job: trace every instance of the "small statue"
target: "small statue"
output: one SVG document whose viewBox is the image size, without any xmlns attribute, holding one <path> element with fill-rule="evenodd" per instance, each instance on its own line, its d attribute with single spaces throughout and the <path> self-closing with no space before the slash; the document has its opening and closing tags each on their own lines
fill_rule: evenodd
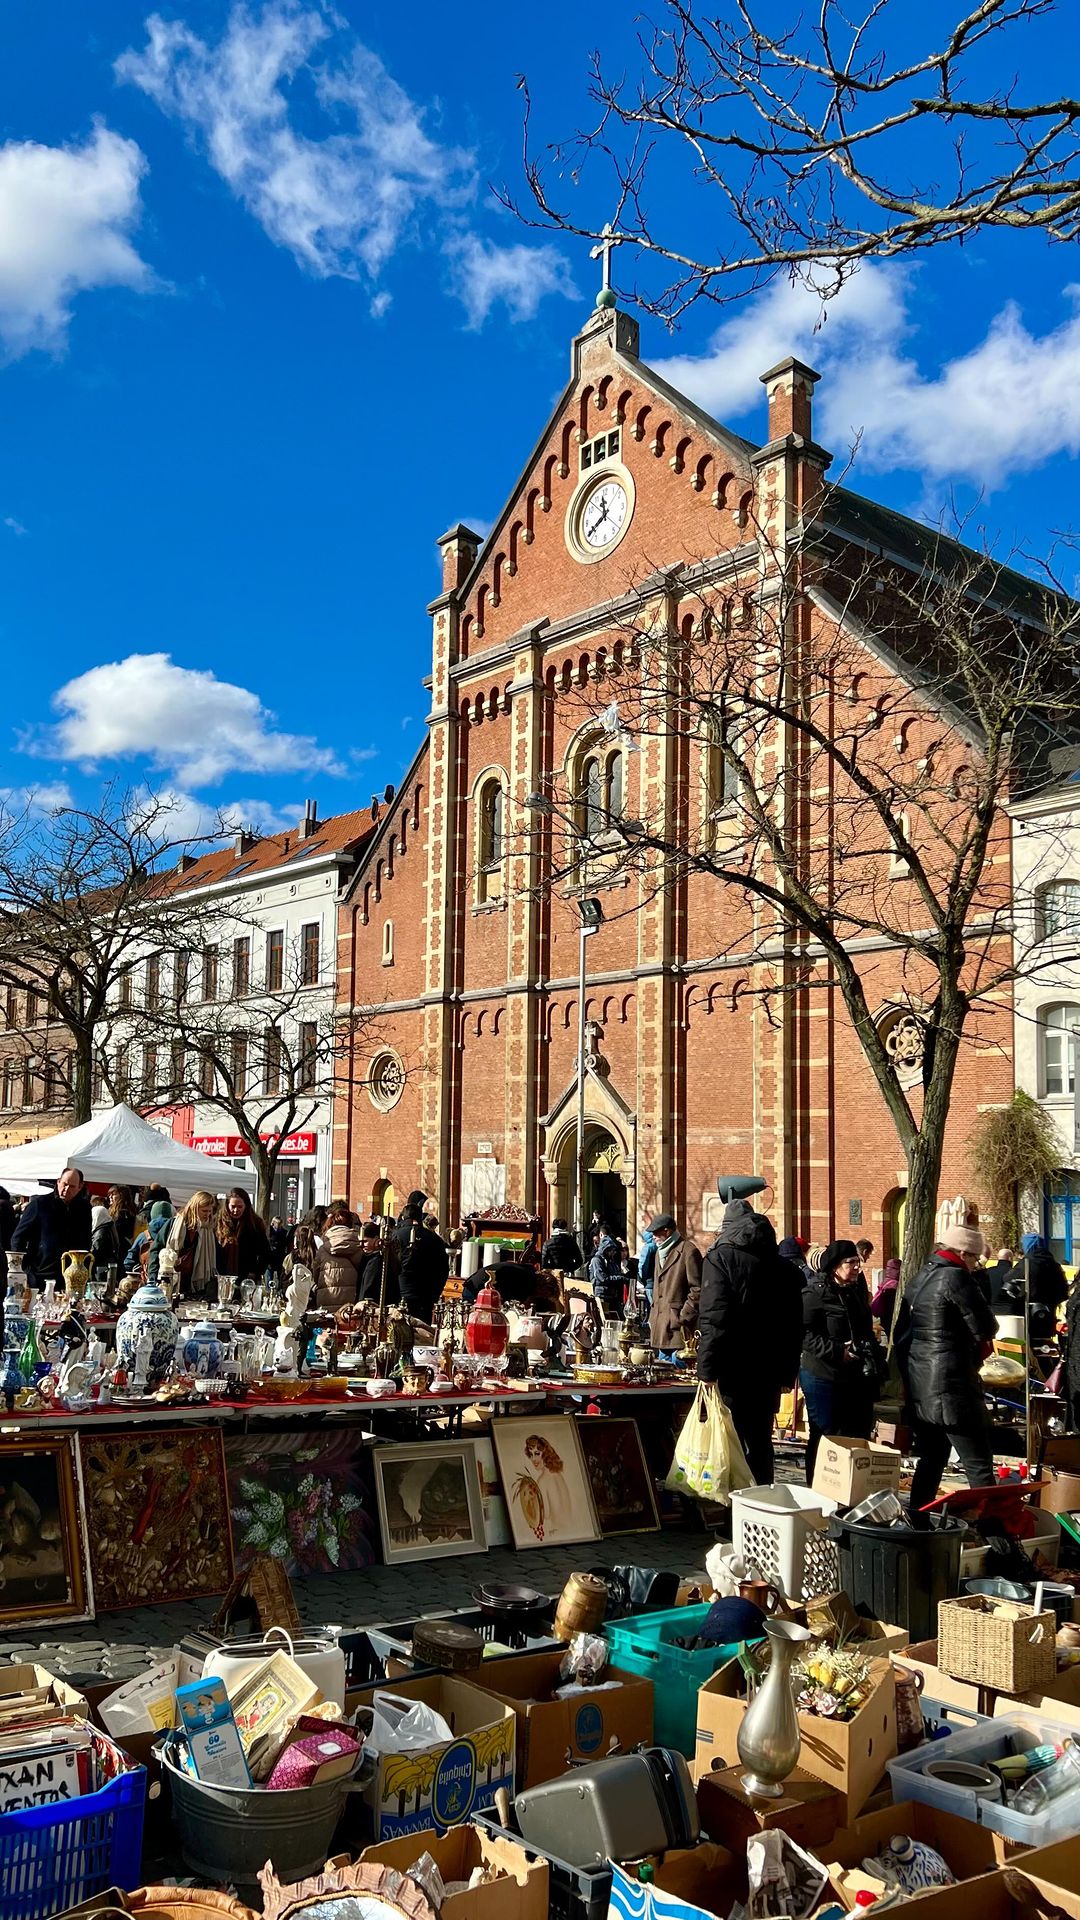
<svg viewBox="0 0 1080 1920">
<path fill-rule="evenodd" d="M 93 1369 L 89 1359 L 89 1338 L 86 1326 L 80 1317 L 73 1313 L 62 1323 L 57 1335 L 62 1355 L 56 1391 L 67 1406 L 87 1400 Z"/>
<path fill-rule="evenodd" d="M 154 1334 L 149 1326 L 143 1328 L 137 1341 L 135 1352 L 135 1365 L 131 1384 L 133 1393 L 137 1395 L 142 1395 L 148 1393 L 150 1369 L 152 1365 L 154 1348 Z"/>
</svg>

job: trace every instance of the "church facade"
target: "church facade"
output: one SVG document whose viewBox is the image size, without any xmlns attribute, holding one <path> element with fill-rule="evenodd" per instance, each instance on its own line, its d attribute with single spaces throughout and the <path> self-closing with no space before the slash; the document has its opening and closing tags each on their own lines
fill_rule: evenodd
<svg viewBox="0 0 1080 1920">
<path fill-rule="evenodd" d="M 712 420 L 640 360 L 637 323 L 602 305 L 573 342 L 571 378 L 486 542 L 461 525 L 442 536 L 443 591 L 434 603 L 428 732 L 400 789 L 372 807 L 375 830 L 343 900 L 338 925 L 338 1005 L 363 1011 L 335 1109 L 333 1186 L 362 1210 L 389 1211 L 421 1187 L 446 1227 L 475 1207 L 506 1201 L 550 1219 L 575 1213 L 581 897 L 599 901 L 603 923 L 588 937 L 584 1067 L 586 1203 L 634 1236 L 661 1205 L 702 1240 L 717 1226 L 716 1175 L 755 1172 L 770 1183 L 763 1202 L 779 1229 L 820 1241 L 847 1231 L 875 1242 L 875 1266 L 901 1241 L 906 1173 L 898 1136 L 826 964 L 706 862 L 666 875 L 663 836 L 717 846 L 738 810 L 738 779 L 709 724 L 647 724 L 639 693 L 653 634 L 692 640 L 712 622 L 751 628 L 760 606 L 789 587 L 810 516 L 856 565 L 918 564 L 919 528 L 827 482 L 828 455 L 813 441 L 813 372 L 792 359 L 763 375 L 768 431 L 756 447 Z M 942 1183 L 943 1198 L 969 1185 L 964 1146 L 977 1112 L 1010 1099 L 1013 1079 L 1009 996 L 990 995 L 961 1050 Z M 835 796 L 818 799 L 812 769 L 789 781 L 782 728 L 754 734 L 754 779 L 786 836 L 805 836 L 807 862 L 844 856 Z M 920 992 L 910 959 L 869 923 L 858 944 L 870 1002 L 918 1100 Z M 845 623 L 835 597 L 800 584 L 782 615 L 812 636 Z M 879 693 L 896 664 L 868 641 L 868 673 L 849 675 L 831 725 Z M 894 751 L 931 761 L 942 725 L 932 711 L 906 725 Z M 867 885 L 901 886 L 873 834 L 858 849 Z M 626 859 L 627 837 L 613 822 L 662 822 L 650 858 Z M 663 715 L 669 651 L 650 712 Z"/>
</svg>

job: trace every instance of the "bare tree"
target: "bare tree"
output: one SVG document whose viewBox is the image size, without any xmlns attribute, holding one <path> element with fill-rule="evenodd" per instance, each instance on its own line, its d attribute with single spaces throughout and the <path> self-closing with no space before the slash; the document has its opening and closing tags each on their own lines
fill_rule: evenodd
<svg viewBox="0 0 1080 1920">
<path fill-rule="evenodd" d="M 631 78 L 609 74 L 599 53 L 592 55 L 590 95 L 598 117 L 571 140 L 537 149 L 532 139 L 527 81 L 523 163 L 532 201 L 529 223 L 600 241 L 604 229 L 581 219 L 567 195 L 593 161 L 603 162 L 615 242 L 630 245 L 649 272 L 633 295 L 646 310 L 672 320 L 700 297 L 723 302 L 752 290 L 779 269 L 807 280 L 827 299 L 865 259 L 902 257 L 993 230 L 1030 233 L 1053 241 L 1074 241 L 1080 229 L 1080 98 L 1037 94 L 1023 81 L 1037 50 L 1037 28 L 1045 22 L 1050 50 L 1056 0 L 985 0 L 936 24 L 927 43 L 914 44 L 904 0 L 875 0 L 853 16 L 836 0 L 800 17 L 766 0 L 737 0 L 710 13 L 690 0 L 664 0 L 661 23 L 639 37 L 640 72 Z M 655 179 L 662 170 L 669 187 L 662 219 L 652 209 Z M 1060 10 L 1060 31 L 1066 40 L 1075 24 L 1068 6 Z"/>
<path fill-rule="evenodd" d="M 43 1083 L 45 1101 L 69 1106 L 74 1125 L 90 1118 L 96 1081 L 116 1095 L 115 1060 L 110 1041 L 133 967 L 145 953 L 194 940 L 197 909 L 174 897 L 167 884 L 168 871 L 193 843 L 175 832 L 176 811 L 168 804 L 110 783 L 94 805 L 0 812 L 0 982 L 10 1010 L 3 1051 Z M 25 1018 L 27 993 L 32 996 L 29 1019 Z"/>
<path fill-rule="evenodd" d="M 910 565 L 873 561 L 811 526 L 795 569 L 766 568 L 754 592 L 708 586 L 708 568 L 676 567 L 660 590 L 646 586 L 599 683 L 579 695 L 611 738 L 640 753 L 637 801 L 608 805 L 600 782 L 577 793 L 552 785 L 554 883 L 582 882 L 585 858 L 590 888 L 631 872 L 640 884 L 606 896 L 605 913 L 638 913 L 644 897 L 672 896 L 674 926 L 708 926 L 717 964 L 780 1025 L 820 998 L 838 995 L 894 1126 L 907 1165 L 906 1270 L 913 1271 L 931 1248 L 949 1111 L 962 1049 L 977 1044 L 1007 1048 L 1010 986 L 1080 954 L 1080 925 L 1019 931 L 1012 894 L 1007 799 L 1080 762 L 1079 606 L 1064 596 L 927 531 Z M 809 1124 L 794 1046 L 796 1124 Z"/>
</svg>

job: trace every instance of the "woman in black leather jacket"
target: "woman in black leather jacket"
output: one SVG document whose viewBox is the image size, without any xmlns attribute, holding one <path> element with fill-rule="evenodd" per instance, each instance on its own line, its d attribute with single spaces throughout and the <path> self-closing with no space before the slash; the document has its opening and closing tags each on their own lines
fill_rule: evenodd
<svg viewBox="0 0 1080 1920">
<path fill-rule="evenodd" d="M 914 1449 L 917 1459 L 908 1508 L 914 1526 L 930 1524 L 922 1510 L 936 1498 L 950 1450 L 955 1447 L 970 1487 L 993 1485 L 993 1462 L 988 1421 L 979 1367 L 992 1342 L 997 1324 L 975 1272 L 985 1251 L 982 1235 L 975 1228 L 957 1227 L 944 1231 L 924 1267 L 905 1290 L 895 1321 L 894 1348 L 915 1423 Z"/>
<path fill-rule="evenodd" d="M 819 1442 L 825 1434 L 868 1439 L 873 1425 L 875 1397 L 884 1368 L 884 1354 L 874 1335 L 868 1290 L 855 1244 L 849 1240 L 836 1240 L 821 1255 L 820 1268 L 803 1292 L 803 1344 L 800 1369 L 800 1384 L 807 1412 L 809 1435 L 806 1458 L 806 1481 L 811 1485 Z"/>
</svg>

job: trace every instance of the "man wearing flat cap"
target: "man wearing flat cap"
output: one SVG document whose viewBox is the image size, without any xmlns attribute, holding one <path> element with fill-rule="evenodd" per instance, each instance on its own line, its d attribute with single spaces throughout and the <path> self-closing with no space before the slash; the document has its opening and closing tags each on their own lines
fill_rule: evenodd
<svg viewBox="0 0 1080 1920">
<path fill-rule="evenodd" d="M 683 1238 L 671 1213 L 660 1213 L 650 1221 L 649 1230 L 657 1247 L 653 1274 L 653 1298 L 649 1321 L 649 1343 L 660 1352 L 680 1351 L 697 1324 L 703 1257 L 694 1243 Z"/>
<path fill-rule="evenodd" d="M 941 1231 L 927 1263 L 904 1291 L 894 1324 L 894 1347 L 915 1424 L 914 1450 L 917 1458 L 908 1508 L 913 1526 L 926 1527 L 930 1522 L 924 1510 L 936 1497 L 950 1452 L 954 1446 L 970 1487 L 994 1485 L 991 1438 L 979 1368 L 991 1348 L 997 1324 L 976 1274 L 985 1253 L 985 1241 L 977 1228 L 961 1225 Z"/>
</svg>

